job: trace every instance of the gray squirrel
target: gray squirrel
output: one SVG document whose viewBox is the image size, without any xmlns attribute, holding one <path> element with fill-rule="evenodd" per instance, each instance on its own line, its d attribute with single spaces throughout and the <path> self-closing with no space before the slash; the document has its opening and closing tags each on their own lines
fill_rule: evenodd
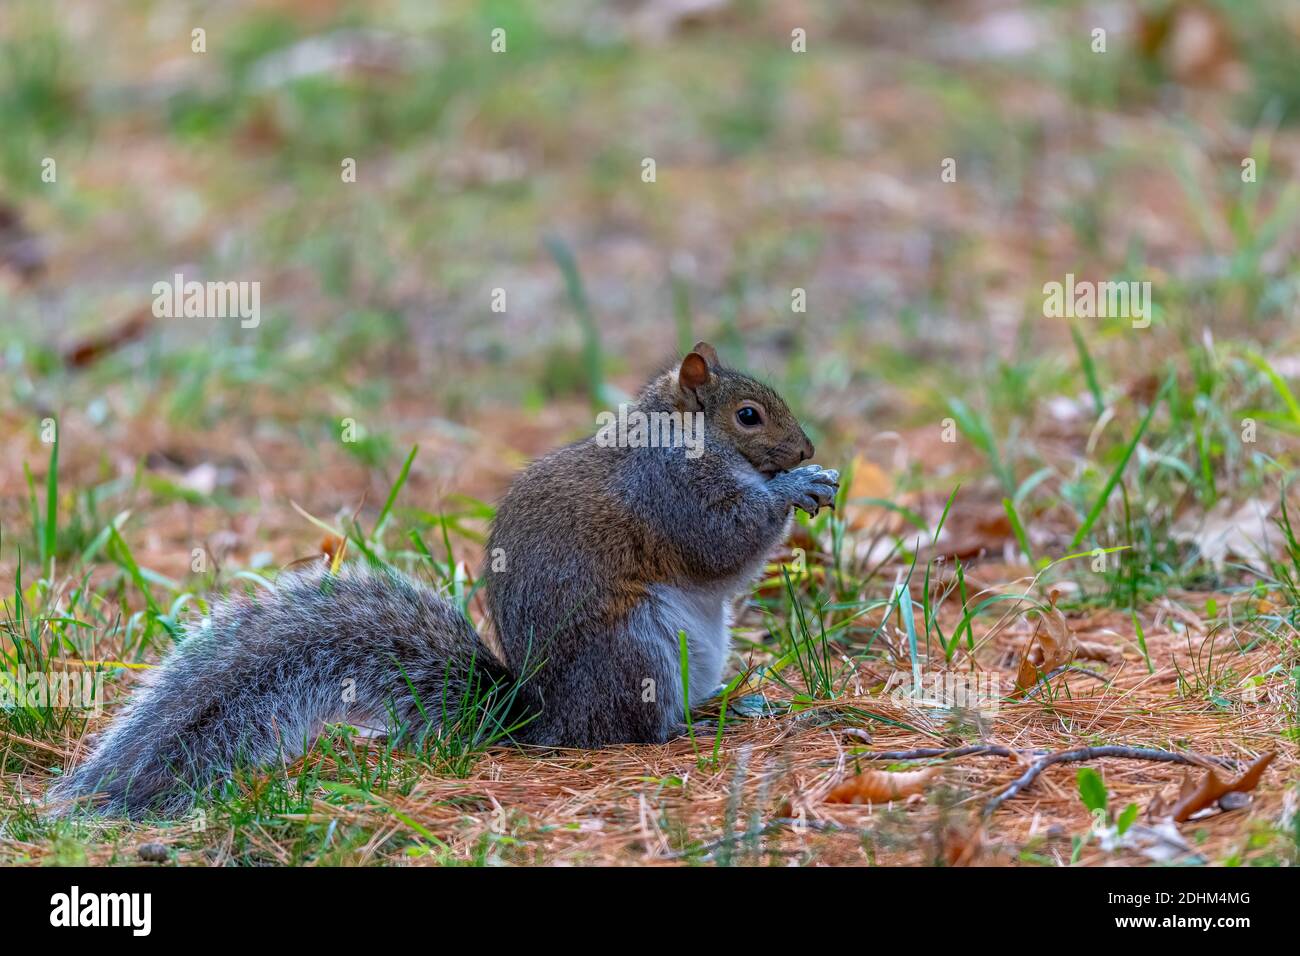
<svg viewBox="0 0 1300 956">
<path fill-rule="evenodd" d="M 240 767 L 298 758 L 328 722 L 381 726 L 392 736 L 420 740 L 452 721 L 481 718 L 461 712 L 471 705 L 498 723 L 499 735 L 517 744 L 584 748 L 665 741 L 682 732 L 685 709 L 709 697 L 719 684 L 727 657 L 733 600 L 747 593 L 770 553 L 785 538 L 796 507 L 812 515 L 835 502 L 839 473 L 807 464 L 815 448 L 780 396 L 765 385 L 720 363 L 713 347 L 701 341 L 681 361 L 646 384 L 632 408 L 655 421 L 692 419 L 703 424 L 702 445 L 689 449 L 660 442 L 600 442 L 597 435 L 552 452 L 521 472 L 499 505 L 489 537 L 483 579 L 489 611 L 505 660 L 492 653 L 463 614 L 430 589 L 388 569 L 319 567 L 280 575 L 273 593 L 216 601 L 205 626 L 192 629 L 105 731 L 88 757 L 50 790 L 50 799 L 65 810 L 75 805 L 126 816 L 182 814 L 200 791 Z M 688 701 L 684 701 L 679 635 L 686 633 Z"/>
</svg>

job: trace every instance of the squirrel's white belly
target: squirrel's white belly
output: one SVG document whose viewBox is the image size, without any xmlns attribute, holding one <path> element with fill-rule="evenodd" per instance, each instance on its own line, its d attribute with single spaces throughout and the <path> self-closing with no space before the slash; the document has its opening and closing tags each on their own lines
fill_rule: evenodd
<svg viewBox="0 0 1300 956">
<path fill-rule="evenodd" d="M 708 589 L 693 589 L 658 585 L 651 588 L 651 599 L 645 608 L 649 624 L 670 640 L 674 650 L 679 647 L 679 633 L 684 631 L 687 639 L 690 704 L 695 706 L 712 696 L 719 686 L 729 646 L 731 617 L 730 591 Z"/>
</svg>

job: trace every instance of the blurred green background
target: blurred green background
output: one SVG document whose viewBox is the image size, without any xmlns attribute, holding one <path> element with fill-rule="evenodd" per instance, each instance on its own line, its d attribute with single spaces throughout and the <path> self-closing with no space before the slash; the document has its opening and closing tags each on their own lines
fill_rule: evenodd
<svg viewBox="0 0 1300 956">
<path fill-rule="evenodd" d="M 1159 408 L 1139 444 L 1129 501 L 1110 500 L 1088 543 L 1133 542 L 1139 515 L 1147 565 L 1180 580 L 1208 570 L 1169 536 L 1180 519 L 1250 495 L 1272 499 L 1293 458 L 1300 413 L 1288 391 L 1300 369 L 1296 330 L 1300 236 L 1300 11 L 1295 3 L 732 0 L 617 2 L 63 2 L 8 0 L 0 10 L 0 420 L 6 434 L 0 528 L 30 541 L 28 465 L 39 481 L 49 455 L 39 423 L 59 419 L 64 501 L 59 553 L 80 554 L 107 520 L 129 509 L 142 564 L 184 574 L 194 541 L 215 541 L 240 564 L 290 560 L 317 534 L 287 503 L 324 515 L 377 510 L 412 444 L 422 446 L 402 499 L 413 519 L 495 497 L 525 458 L 591 431 L 593 414 L 698 337 L 784 390 L 830 465 L 860 457 L 886 463 L 890 494 L 947 493 L 959 479 L 976 499 L 1012 498 L 1036 537 L 1068 542 L 1154 402 Z M 1153 282 L 1153 324 L 1044 318 L 1042 285 L 1066 275 Z M 261 322 L 147 317 L 153 284 L 179 272 L 192 279 L 261 282 Z M 1261 422 L 1259 442 L 1242 443 L 1242 416 Z M 342 420 L 359 423 L 360 441 L 339 441 Z M 947 418 L 961 428 L 956 444 L 939 438 Z M 805 290 L 807 310 L 792 310 L 792 290 Z"/>
</svg>

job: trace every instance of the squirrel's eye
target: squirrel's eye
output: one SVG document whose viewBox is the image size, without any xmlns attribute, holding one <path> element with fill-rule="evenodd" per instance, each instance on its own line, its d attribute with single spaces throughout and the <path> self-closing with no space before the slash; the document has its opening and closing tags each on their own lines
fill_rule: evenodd
<svg viewBox="0 0 1300 956">
<path fill-rule="evenodd" d="M 759 427 L 762 423 L 762 417 L 758 410 L 751 406 L 744 406 L 736 411 L 736 418 L 739 424 L 744 427 Z"/>
</svg>

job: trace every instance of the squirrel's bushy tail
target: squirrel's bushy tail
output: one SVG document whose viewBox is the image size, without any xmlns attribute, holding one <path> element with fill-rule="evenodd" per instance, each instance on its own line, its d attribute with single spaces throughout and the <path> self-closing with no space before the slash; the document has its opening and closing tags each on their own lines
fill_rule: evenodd
<svg viewBox="0 0 1300 956">
<path fill-rule="evenodd" d="M 80 798 L 104 813 L 177 815 L 190 806 L 196 793 L 237 767 L 298 758 L 327 722 L 359 723 L 417 739 L 451 721 L 469 722 L 486 736 L 497 736 L 531 707 L 528 693 L 486 648 L 465 616 L 429 589 L 391 571 L 347 567 L 336 576 L 320 569 L 281 576 L 274 592 L 216 602 L 209 623 L 192 631 L 107 729 L 89 757 L 51 791 L 50 798 L 66 805 Z"/>
</svg>

